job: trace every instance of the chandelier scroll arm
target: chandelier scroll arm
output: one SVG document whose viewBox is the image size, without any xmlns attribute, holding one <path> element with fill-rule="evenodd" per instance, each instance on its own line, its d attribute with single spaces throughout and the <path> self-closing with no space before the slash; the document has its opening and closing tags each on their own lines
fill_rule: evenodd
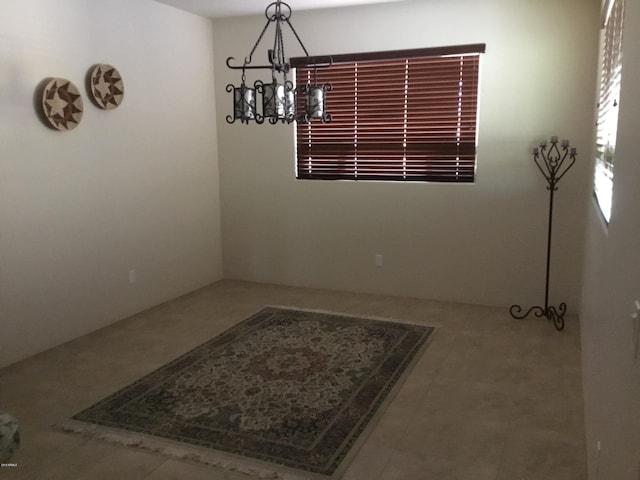
<svg viewBox="0 0 640 480">
<path fill-rule="evenodd" d="M 234 61 L 237 60 L 233 57 L 228 57 L 226 61 L 226 64 L 229 69 L 236 70 L 245 70 L 266 69 L 271 70 L 273 66 L 269 65 L 231 65 L 230 61 Z"/>
</svg>

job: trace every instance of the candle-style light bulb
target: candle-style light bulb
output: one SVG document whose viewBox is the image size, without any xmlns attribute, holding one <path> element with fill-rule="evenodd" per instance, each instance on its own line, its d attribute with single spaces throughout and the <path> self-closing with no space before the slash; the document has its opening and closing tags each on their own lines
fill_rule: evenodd
<svg viewBox="0 0 640 480">
<path fill-rule="evenodd" d="M 539 154 L 539 150 L 538 147 L 534 147 L 533 149 L 533 153 L 534 155 L 538 155 Z"/>
<path fill-rule="evenodd" d="M 558 139 L 558 137 L 556 136 L 552 136 L 551 139 L 551 143 L 557 143 Z"/>
</svg>

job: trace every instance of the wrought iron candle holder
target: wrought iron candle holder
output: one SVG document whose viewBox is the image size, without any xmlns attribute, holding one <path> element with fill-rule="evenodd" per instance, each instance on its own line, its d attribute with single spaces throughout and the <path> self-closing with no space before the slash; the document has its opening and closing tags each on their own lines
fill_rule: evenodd
<svg viewBox="0 0 640 480">
<path fill-rule="evenodd" d="M 308 52 L 290 21 L 292 12 L 290 6 L 281 0 L 276 0 L 268 5 L 265 11 L 267 22 L 249 54 L 241 65 L 233 65 L 235 57 L 228 57 L 226 61 L 227 67 L 233 70 L 241 70 L 241 83 L 238 87 L 230 83 L 226 87 L 226 91 L 233 94 L 233 114 L 226 117 L 228 123 L 240 122 L 246 124 L 253 122 L 262 125 L 266 119 L 272 125 L 280 123 L 291 123 L 295 121 L 307 123 L 316 120 L 326 123 L 331 122 L 331 117 L 326 108 L 326 93 L 332 89 L 332 84 L 317 84 L 317 69 L 332 67 L 333 61 L 329 56 L 319 63 L 317 57 L 310 57 Z M 285 55 L 283 29 L 285 25 L 289 27 L 306 56 L 306 65 L 313 68 L 313 75 L 306 85 L 300 86 L 296 89 L 288 77 L 291 66 Z M 273 48 L 267 50 L 268 65 L 252 65 L 253 56 L 265 33 L 273 23 L 275 31 Z M 271 84 L 258 80 L 251 86 L 247 84 L 246 70 L 264 69 L 271 71 Z M 298 102 L 298 94 L 302 95 Z"/>
<path fill-rule="evenodd" d="M 556 329 L 560 331 L 565 327 L 564 316 L 566 312 L 566 303 L 562 302 L 557 307 L 549 305 L 549 285 L 552 229 L 554 198 L 554 192 L 558 189 L 557 184 L 575 163 L 577 153 L 575 148 L 569 146 L 569 140 L 563 140 L 559 148 L 557 136 L 551 136 L 550 145 L 545 141 L 533 149 L 533 158 L 536 165 L 548 183 L 549 197 L 548 229 L 547 240 L 546 270 L 544 307 L 536 305 L 531 307 L 522 315 L 523 309 L 520 305 L 511 305 L 510 311 L 511 316 L 517 319 L 523 319 L 532 313 L 538 317 L 545 317 L 553 322 Z"/>
</svg>

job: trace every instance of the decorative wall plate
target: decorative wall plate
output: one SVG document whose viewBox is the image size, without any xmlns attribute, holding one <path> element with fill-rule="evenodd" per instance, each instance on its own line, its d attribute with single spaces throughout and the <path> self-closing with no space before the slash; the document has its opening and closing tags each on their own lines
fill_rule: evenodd
<svg viewBox="0 0 640 480">
<path fill-rule="evenodd" d="M 90 92 L 97 106 L 108 110 L 113 109 L 120 105 L 124 96 L 124 85 L 120 74 L 116 68 L 107 64 L 98 64 L 92 70 L 90 76 Z"/>
<path fill-rule="evenodd" d="M 63 131 L 71 130 L 78 126 L 82 118 L 83 112 L 83 102 L 79 89 L 70 81 L 63 78 L 52 78 L 43 89 L 42 100 L 44 115 L 53 128 Z"/>
</svg>

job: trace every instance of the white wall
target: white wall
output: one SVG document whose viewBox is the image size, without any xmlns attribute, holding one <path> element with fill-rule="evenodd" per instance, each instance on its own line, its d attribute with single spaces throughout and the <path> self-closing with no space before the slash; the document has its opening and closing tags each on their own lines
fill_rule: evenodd
<svg viewBox="0 0 640 480">
<path fill-rule="evenodd" d="M 265 21 L 264 16 L 214 21 L 214 39 L 219 148 L 221 176 L 224 277 L 289 284 L 405 295 L 492 305 L 543 303 L 548 197 L 546 184 L 531 159 L 530 148 L 553 134 L 569 139 L 581 154 L 574 169 L 563 179 L 556 200 L 551 302 L 567 302 L 571 311 L 578 311 L 583 235 L 590 174 L 590 154 L 599 11 L 598 0 L 550 0 L 518 2 L 511 0 L 433 0 L 318 11 L 294 11 L 292 22 L 312 55 L 439 46 L 486 42 L 488 52 L 482 57 L 477 182 L 472 185 L 309 181 L 295 180 L 293 126 L 260 126 L 228 125 L 223 118 L 231 112 L 231 95 L 224 90 L 227 83 L 239 83 L 239 73 L 228 70 L 223 63 L 228 55 L 241 59 L 248 54 Z M 273 38 L 271 31 L 254 56 L 254 63 L 263 63 Z M 374 268 L 374 254 L 384 254 L 384 268 Z M 302 54 L 289 42 L 288 55 Z"/>
<path fill-rule="evenodd" d="M 149 0 L 1 0 L 0 5 L 0 367 L 219 279 L 222 273 L 215 105 L 210 21 Z M 34 91 L 44 78 L 60 76 L 72 80 L 83 92 L 85 111 L 81 124 L 71 132 L 57 132 L 43 125 L 34 111 Z M 83 84 L 91 65 L 104 62 L 116 66 L 122 74 L 126 90 L 123 105 L 112 111 L 99 110 L 90 103 Z M 136 269 L 137 283 L 129 285 L 128 270 Z"/>
<path fill-rule="evenodd" d="M 602 222 L 595 201 L 590 202 L 586 238 L 584 284 L 581 321 L 585 407 L 589 476 L 591 480 L 637 480 L 640 476 L 640 352 L 636 353 L 633 345 L 639 334 L 634 328 L 631 315 L 634 310 L 634 300 L 640 300 L 640 212 L 640 159 L 638 155 L 638 126 L 640 122 L 640 98 L 637 92 L 637 83 L 640 76 L 640 0 L 627 0 L 624 23 L 622 85 L 615 164 L 613 210 L 608 229 Z M 598 441 L 601 449 L 598 456 L 597 447 Z"/>
</svg>

